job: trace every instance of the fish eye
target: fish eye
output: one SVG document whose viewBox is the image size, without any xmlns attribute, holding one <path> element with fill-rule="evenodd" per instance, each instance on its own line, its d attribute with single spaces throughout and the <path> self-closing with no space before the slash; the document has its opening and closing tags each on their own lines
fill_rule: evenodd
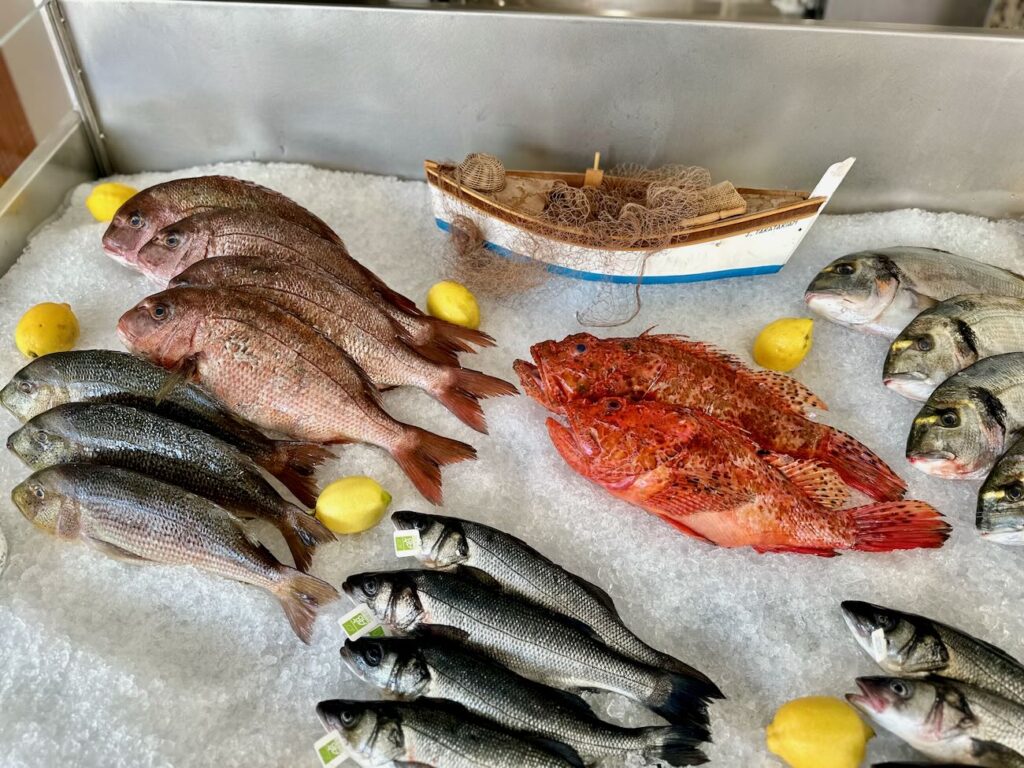
<svg viewBox="0 0 1024 768">
<path fill-rule="evenodd" d="M 22 381 L 17 384 L 19 390 L 23 393 L 28 394 L 32 394 L 35 389 L 35 384 L 30 381 Z"/>
<path fill-rule="evenodd" d="M 944 427 L 951 428 L 956 427 L 961 423 L 958 414 L 953 410 L 946 410 L 940 413 L 939 418 L 940 424 Z"/>
<path fill-rule="evenodd" d="M 379 592 L 379 580 L 375 577 L 371 577 L 364 580 L 362 587 L 364 593 L 368 596 L 373 597 Z"/>
<path fill-rule="evenodd" d="M 143 217 L 140 212 L 136 211 L 137 212 L 132 213 L 128 220 L 129 226 L 134 229 L 140 229 L 144 226 L 145 221 Z"/>
<path fill-rule="evenodd" d="M 343 726 L 350 727 L 355 724 L 357 717 L 356 713 L 354 711 L 346 709 L 341 711 L 339 714 L 339 718 Z"/>
<path fill-rule="evenodd" d="M 928 336 L 921 336 L 916 341 L 915 345 L 918 350 L 924 352 L 931 351 L 934 347 L 932 339 Z"/>
<path fill-rule="evenodd" d="M 576 353 L 581 354 L 587 352 L 587 345 L 581 342 L 576 345 L 575 348 Z"/>
<path fill-rule="evenodd" d="M 179 235 L 174 232 L 170 232 L 164 239 L 164 243 L 166 247 L 171 248 L 175 248 L 181 243 L 181 239 Z"/>
<path fill-rule="evenodd" d="M 1004 494 L 1006 499 L 1012 502 L 1016 502 L 1024 499 L 1024 485 L 1020 482 L 1015 482 L 1005 487 Z"/>
<path fill-rule="evenodd" d="M 423 518 L 418 518 L 413 521 L 413 526 L 416 530 L 421 531 L 426 531 L 429 526 L 429 522 Z"/>
<path fill-rule="evenodd" d="M 36 498 L 41 500 L 45 498 L 46 494 L 45 490 L 39 485 L 34 485 L 31 490 L 33 494 Z"/>
<path fill-rule="evenodd" d="M 622 405 L 621 401 L 617 400 L 610 400 L 607 405 L 608 410 L 612 411 L 616 411 L 621 409 Z"/>
<path fill-rule="evenodd" d="M 376 643 L 374 643 L 367 648 L 365 652 L 365 659 L 370 666 L 376 667 L 381 663 L 383 656 L 383 651 L 380 645 Z"/>
<path fill-rule="evenodd" d="M 889 631 L 895 628 L 896 624 L 895 620 L 890 614 L 879 612 L 877 612 L 874 617 L 875 622 L 878 627 L 886 631 Z"/>
<path fill-rule="evenodd" d="M 154 320 L 164 320 L 169 314 L 169 309 L 166 304 L 158 303 L 150 307 L 150 313 Z"/>
<path fill-rule="evenodd" d="M 854 274 L 855 270 L 855 265 L 848 263 L 840 263 L 833 268 L 836 274 L 847 276 Z"/>
<path fill-rule="evenodd" d="M 902 680 L 891 680 L 889 687 L 892 692 L 901 698 L 905 699 L 909 698 L 912 693 L 912 689 L 910 685 Z"/>
</svg>

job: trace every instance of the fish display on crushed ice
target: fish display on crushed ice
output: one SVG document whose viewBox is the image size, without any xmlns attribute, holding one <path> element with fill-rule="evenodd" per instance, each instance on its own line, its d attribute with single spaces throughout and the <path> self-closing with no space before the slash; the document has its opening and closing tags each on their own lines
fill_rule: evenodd
<svg viewBox="0 0 1024 768">
<path fill-rule="evenodd" d="M 380 621 L 401 634 L 432 635 L 455 639 L 521 675 L 550 686 L 579 690 L 599 689 L 628 696 L 674 724 L 703 730 L 703 738 L 707 738 L 707 700 L 722 697 L 716 686 L 699 679 L 641 664 L 606 647 L 587 626 L 525 601 L 487 587 L 472 579 L 439 571 L 412 571 L 353 574 L 341 587 L 354 600 L 365 603 Z"/>
<path fill-rule="evenodd" d="M 324 239 L 341 244 L 340 239 L 328 225 L 309 211 L 282 194 L 252 182 L 225 176 L 212 175 L 178 179 L 154 185 L 135 194 L 117 210 L 103 237 L 103 248 L 108 255 L 122 263 L 138 269 L 138 251 L 162 228 L 187 216 L 220 208 L 227 208 L 257 211 L 290 221 Z"/>
<path fill-rule="evenodd" d="M 923 617 L 859 601 L 846 601 L 841 604 L 844 617 L 859 645 L 889 674 L 912 678 L 940 676 L 983 688 L 1024 706 L 1024 665 L 1000 649 L 952 627 Z"/>
<path fill-rule="evenodd" d="M 35 470 L 68 463 L 101 464 L 132 470 L 203 496 L 242 518 L 260 518 L 271 522 L 283 535 L 299 569 L 308 572 L 315 548 L 320 544 L 334 540 L 334 535 L 306 511 L 287 501 L 263 478 L 254 462 L 235 447 L 205 432 L 141 409 L 109 403 L 67 403 L 36 416 L 9 437 L 6 446 Z"/>
<path fill-rule="evenodd" d="M 951 377 L 934 391 L 913 421 L 906 449 L 907 458 L 914 467 L 926 473 L 952 479 L 983 478 L 1004 452 L 1018 439 L 1024 436 L 1024 352 L 999 355 L 983 359 Z"/>
<path fill-rule="evenodd" d="M 12 500 L 32 524 L 62 539 L 80 540 L 107 555 L 130 562 L 172 565 L 191 565 L 211 573 L 262 588 L 272 593 L 280 602 L 294 630 L 303 641 L 309 643 L 318 609 L 338 597 L 337 591 L 326 582 L 278 563 L 268 550 L 248 538 L 227 511 L 198 495 L 127 470 L 104 466 L 71 464 L 52 467 L 37 472 L 12 490 Z"/>
<path fill-rule="evenodd" d="M 806 289 L 805 300 L 811 310 L 835 323 L 857 330 L 893 339 L 921 312 L 944 300 L 963 294 L 983 294 L 1024 298 L 1024 277 L 997 267 L 936 249 L 915 247 L 895 247 L 854 253 L 838 258 L 822 269 Z"/>
<path fill-rule="evenodd" d="M 405 699 L 432 698 L 452 701 L 508 729 L 534 737 L 563 741 L 584 757 L 623 756 L 632 753 L 673 766 L 701 765 L 708 760 L 699 748 L 702 738 L 692 736 L 687 728 L 680 726 L 623 728 L 600 721 L 583 699 L 529 680 L 481 656 L 451 644 L 427 640 L 364 638 L 356 642 L 348 641 L 341 650 L 342 659 L 358 676 L 391 694 Z"/>
<path fill-rule="evenodd" d="M 789 552 L 833 557 L 840 549 L 879 552 L 901 549 L 942 547 L 951 528 L 934 508 L 921 501 L 884 502 L 850 509 L 837 508 L 846 500 L 842 485 L 819 466 L 771 454 L 752 441 L 746 433 L 701 411 L 652 402 L 610 398 L 601 401 L 565 406 L 567 426 L 550 417 L 547 423 L 551 441 L 572 469 L 619 497 L 655 514 L 684 533 L 720 546 L 753 548 L 757 552 Z"/>
<path fill-rule="evenodd" d="M 942 302 L 920 313 L 892 342 L 883 367 L 883 380 L 886 386 L 911 399 L 925 401 L 938 386 L 951 376 L 984 358 L 1007 353 L 1024 351 L 1024 298 L 982 295 L 962 295 Z"/>
<path fill-rule="evenodd" d="M 462 519 L 407 511 L 396 511 L 391 518 L 396 530 L 417 530 L 421 541 L 419 560 L 430 568 L 445 569 L 471 568 L 495 580 L 503 590 L 586 624 L 611 648 L 624 655 L 647 665 L 709 680 L 692 667 L 647 645 L 624 625 L 610 596 L 597 586 L 571 573 L 545 557 L 520 539 L 489 526 Z"/>
<path fill-rule="evenodd" d="M 443 701 L 420 701 L 404 703 L 373 701 L 327 700 L 319 703 L 315 709 L 326 731 L 337 731 L 363 766 L 399 766 L 403 768 L 583 768 L 584 764 L 573 749 L 557 742 L 530 740 L 475 717 L 462 707 Z"/>
<path fill-rule="evenodd" d="M 437 363 L 419 354 L 400 338 L 392 321 L 373 304 L 352 290 L 319 278 L 311 271 L 295 265 L 247 257 L 222 257 L 198 262 L 171 281 L 171 286 L 219 287 L 243 290 L 270 302 L 299 318 L 345 352 L 367 375 L 378 389 L 402 386 L 418 387 L 433 396 L 466 424 L 486 434 L 486 423 L 478 399 L 518 393 L 514 386 L 498 378 L 454 365 Z"/>
<path fill-rule="evenodd" d="M 1024 438 L 1021 438 L 1002 456 L 990 472 L 979 492 L 976 520 L 976 527 L 981 535 L 994 542 L 1011 545 L 1024 545 Z"/>
<path fill-rule="evenodd" d="M 291 314 L 253 295 L 219 289 L 175 288 L 145 299 L 121 317 L 117 329 L 127 347 L 168 369 L 192 369 L 207 388 L 235 412 L 262 428 L 298 439 L 324 443 L 364 442 L 388 450 L 423 496 L 434 503 L 441 503 L 441 466 L 475 458 L 476 452 L 471 446 L 395 420 L 382 409 L 378 393 L 362 371 L 333 344 Z"/>
<path fill-rule="evenodd" d="M 1024 768 L 1024 707 L 976 687 L 942 678 L 915 680 L 887 677 L 857 678 L 860 694 L 847 694 L 848 701 L 871 720 L 898 736 L 919 751 L 936 761 L 958 762 L 992 768 Z"/>
<path fill-rule="evenodd" d="M 240 419 L 203 389 L 185 381 L 175 382 L 166 370 L 132 355 L 110 350 L 81 350 L 43 355 L 24 366 L 0 392 L 0 404 L 23 422 L 61 404 L 73 402 L 113 402 L 144 409 L 207 432 L 235 446 L 276 477 L 305 505 L 314 506 L 318 493 L 315 478 L 315 469 L 332 455 L 329 450 L 311 443 L 270 439 L 250 424 Z"/>
<path fill-rule="evenodd" d="M 638 337 L 600 339 L 582 332 L 557 341 L 545 341 L 531 346 L 533 364 L 518 359 L 514 365 L 525 391 L 550 410 L 560 414 L 568 404 L 618 396 L 710 411 L 718 420 L 740 425 L 766 450 L 828 465 L 850 486 L 880 501 L 901 499 L 907 489 L 904 481 L 867 447 L 841 430 L 804 418 L 805 409 L 824 408 L 824 403 L 799 382 L 787 376 L 770 371 L 754 371 L 734 357 L 711 346 L 673 335 L 645 334 Z"/>
</svg>

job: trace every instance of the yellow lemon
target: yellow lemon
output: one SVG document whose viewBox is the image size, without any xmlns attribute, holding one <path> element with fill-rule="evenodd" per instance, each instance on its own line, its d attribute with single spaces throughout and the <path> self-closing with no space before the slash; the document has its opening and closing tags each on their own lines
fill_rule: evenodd
<svg viewBox="0 0 1024 768">
<path fill-rule="evenodd" d="M 33 358 L 52 353 L 71 350 L 79 337 L 79 324 L 69 304 L 46 302 L 33 306 L 20 319 L 15 330 L 15 344 L 26 357 Z"/>
<path fill-rule="evenodd" d="M 119 183 L 109 182 L 97 185 L 92 190 L 86 200 L 86 206 L 97 221 L 106 222 L 111 221 L 114 215 L 121 205 L 136 194 L 137 190 L 129 186 Z"/>
<path fill-rule="evenodd" d="M 467 328 L 478 329 L 480 322 L 480 309 L 474 296 L 465 286 L 453 281 L 442 281 L 431 287 L 427 296 L 427 307 L 430 315 Z"/>
<path fill-rule="evenodd" d="M 369 529 L 379 523 L 391 501 L 392 496 L 374 480 L 365 476 L 350 476 L 332 482 L 321 492 L 317 500 L 315 513 L 317 518 L 328 528 L 335 533 L 348 534 L 358 533 Z"/>
<path fill-rule="evenodd" d="M 762 367 L 781 372 L 791 371 L 801 363 L 812 346 L 813 320 L 806 318 L 781 318 L 767 325 L 760 333 L 754 343 L 753 354 L 755 361 Z"/>
<path fill-rule="evenodd" d="M 829 697 L 807 697 L 789 701 L 778 710 L 773 721 L 766 729 L 766 742 L 768 750 L 781 758 L 792 768 L 857 768 L 865 758 L 867 742 L 874 736 L 873 730 L 863 722 L 853 707 L 844 701 Z"/>
</svg>

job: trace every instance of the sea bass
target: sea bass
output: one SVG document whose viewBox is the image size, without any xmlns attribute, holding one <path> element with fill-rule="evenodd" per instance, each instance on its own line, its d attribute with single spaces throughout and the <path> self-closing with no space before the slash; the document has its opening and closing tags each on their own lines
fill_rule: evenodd
<svg viewBox="0 0 1024 768">
<path fill-rule="evenodd" d="M 1024 438 L 1016 441 L 991 470 L 979 493 L 976 521 L 976 527 L 981 535 L 994 542 L 1011 545 L 1024 545 Z"/>
<path fill-rule="evenodd" d="M 274 262 L 292 264 L 311 271 L 315 278 L 325 281 L 324 273 L 363 296 L 388 315 L 421 350 L 441 362 L 455 362 L 455 353 L 473 350 L 473 346 L 493 346 L 494 340 L 484 332 L 459 326 L 422 314 L 414 302 L 389 288 L 381 279 L 350 256 L 343 245 L 332 243 L 294 224 L 257 212 L 221 209 L 183 219 L 160 231 L 139 253 L 139 265 L 143 272 L 163 284 L 192 264 L 213 257 L 258 257 Z"/>
<path fill-rule="evenodd" d="M 403 634 L 434 634 L 455 639 L 519 674 L 549 686 L 580 690 L 597 689 L 618 693 L 639 702 L 674 724 L 707 727 L 706 701 L 719 695 L 715 687 L 700 680 L 642 665 L 609 649 L 586 627 L 533 604 L 489 588 L 472 579 L 437 571 L 401 571 L 357 574 L 344 581 L 343 590 L 354 600 L 365 603 L 382 623 Z"/>
<path fill-rule="evenodd" d="M 822 269 L 807 288 L 804 299 L 813 311 L 840 325 L 893 339 L 921 312 L 944 300 L 963 294 L 981 294 L 1024 297 L 1024 277 L 1003 269 L 937 249 L 914 247 L 895 247 L 854 253 L 841 257 Z"/>
<path fill-rule="evenodd" d="M 886 502 L 850 509 L 837 509 L 837 498 L 818 467 L 770 455 L 740 430 L 703 412 L 653 402 L 609 398 L 595 403 L 567 406 L 567 427 L 550 417 L 547 424 L 553 444 L 572 469 L 617 496 L 656 515 L 688 535 L 725 547 L 750 547 L 759 552 L 789 552 L 832 557 L 839 550 L 881 551 L 941 547 L 951 530 L 934 508 L 921 501 Z"/>
<path fill-rule="evenodd" d="M 12 500 L 33 524 L 62 539 L 79 539 L 107 555 L 130 562 L 172 565 L 192 565 L 210 573 L 264 588 L 278 598 L 296 634 L 308 644 L 319 608 L 339 597 L 335 589 L 327 583 L 281 564 L 262 546 L 251 542 L 226 510 L 197 495 L 128 470 L 109 467 L 69 463 L 38 471 L 12 491 Z"/>
<path fill-rule="evenodd" d="M 300 439 L 326 443 L 364 442 L 388 450 L 423 496 L 437 505 L 442 500 L 440 467 L 476 457 L 473 447 L 397 421 L 383 410 L 376 390 L 357 366 L 330 342 L 289 313 L 250 294 L 220 289 L 176 288 L 149 297 L 121 316 L 117 330 L 128 347 L 166 368 L 191 367 L 205 386 L 237 413 L 261 427 Z"/>
<path fill-rule="evenodd" d="M 475 717 L 461 707 L 442 701 L 423 701 L 406 703 L 371 701 L 329 700 L 317 704 L 317 713 L 325 729 L 338 732 L 363 766 L 399 766 L 403 768 L 583 768 L 583 762 L 571 748 L 556 742 L 539 743 L 508 732 L 491 723 Z"/>
<path fill-rule="evenodd" d="M 585 757 L 623 756 L 627 753 L 641 754 L 648 761 L 658 760 L 673 766 L 701 765 L 708 760 L 698 747 L 704 739 L 704 733 L 691 734 L 687 728 L 676 726 L 626 729 L 608 724 L 598 719 L 583 699 L 531 681 L 479 655 L 446 643 L 422 640 L 364 638 L 354 643 L 350 641 L 341 649 L 341 657 L 355 674 L 391 694 L 407 700 L 425 697 L 454 701 L 480 716 L 511 730 L 531 737 L 563 741 Z"/>
<path fill-rule="evenodd" d="M 930 758 L 992 768 L 1024 768 L 1024 708 L 994 694 L 969 685 L 940 678 L 928 681 L 881 677 L 857 679 L 861 694 L 847 694 L 850 703 L 872 720 L 893 733 Z"/>
<path fill-rule="evenodd" d="M 66 463 L 102 464 L 132 470 L 204 496 L 242 518 L 262 518 L 274 524 L 283 535 L 299 569 L 308 572 L 316 545 L 334 540 L 333 534 L 307 512 L 282 498 L 263 477 L 252 460 L 233 446 L 205 432 L 140 409 L 109 403 L 67 403 L 37 416 L 8 437 L 7 447 L 35 470 Z"/>
<path fill-rule="evenodd" d="M 327 449 L 312 443 L 272 440 L 236 416 L 203 389 L 191 383 L 174 381 L 166 370 L 130 354 L 108 350 L 83 350 L 50 354 L 33 360 L 19 371 L 0 393 L 0 404 L 23 422 L 61 404 L 72 402 L 113 402 L 144 409 L 202 430 L 235 446 L 280 480 L 304 505 L 313 506 L 319 494 L 314 475 L 319 464 L 333 455 Z"/>
<path fill-rule="evenodd" d="M 117 261 L 138 268 L 138 251 L 161 229 L 174 222 L 193 214 L 220 208 L 227 208 L 257 211 L 287 220 L 329 241 L 340 243 L 340 239 L 326 223 L 304 208 L 282 194 L 252 182 L 230 177 L 213 175 L 178 179 L 155 185 L 136 193 L 117 210 L 103 237 L 103 246 L 106 253 Z"/>
<path fill-rule="evenodd" d="M 379 389 L 401 386 L 418 387 L 437 399 L 464 422 L 478 431 L 486 433 L 486 423 L 479 402 L 480 398 L 516 394 L 515 387 L 500 379 L 475 371 L 428 360 L 401 340 L 392 321 L 373 304 L 352 290 L 329 281 L 318 280 L 311 271 L 294 265 L 247 257 L 226 257 L 199 261 L 171 281 L 171 286 L 219 287 L 240 289 L 271 302 L 299 318 L 349 355 Z"/>
<path fill-rule="evenodd" d="M 917 400 L 925 401 L 936 388 L 951 376 L 984 358 L 1006 353 L 1024 351 L 1024 298 L 972 294 L 955 297 L 942 302 L 918 315 L 891 344 L 883 369 L 884 384 L 903 396 Z"/>
<path fill-rule="evenodd" d="M 859 644 L 887 673 L 901 677 L 945 677 L 985 689 L 1024 706 L 1024 666 L 1000 649 L 954 628 L 920 616 L 858 601 L 847 601 L 842 604 L 843 616 Z"/>
<path fill-rule="evenodd" d="M 884 462 L 856 439 L 836 429 L 803 417 L 803 409 L 824 407 L 823 403 L 795 379 L 769 371 L 753 371 L 736 358 L 711 346 L 672 335 L 645 334 L 635 338 L 598 339 L 588 334 L 576 334 L 559 341 L 544 341 L 530 348 L 535 365 L 519 360 L 514 364 L 525 391 L 557 414 L 568 404 L 611 397 L 624 397 L 706 410 L 718 419 L 743 427 L 763 448 L 800 459 L 812 459 L 828 465 L 838 473 L 847 484 L 878 500 L 901 499 L 907 486 Z"/>
<path fill-rule="evenodd" d="M 953 479 L 983 478 L 1007 448 L 1024 435 L 1024 353 L 1011 353 L 983 359 L 950 378 L 936 389 L 914 419 L 907 445 L 906 454 L 911 464 L 925 473 Z"/>
<path fill-rule="evenodd" d="M 559 566 L 516 537 L 488 526 L 466 520 L 399 510 L 391 518 L 397 530 L 417 530 L 421 540 L 420 561 L 429 567 L 441 569 L 471 568 L 495 580 L 503 590 L 586 624 L 611 648 L 628 657 L 653 667 L 666 669 L 702 679 L 710 685 L 710 680 L 688 665 L 647 645 L 629 630 L 621 620 L 610 596 L 598 587 Z"/>
</svg>

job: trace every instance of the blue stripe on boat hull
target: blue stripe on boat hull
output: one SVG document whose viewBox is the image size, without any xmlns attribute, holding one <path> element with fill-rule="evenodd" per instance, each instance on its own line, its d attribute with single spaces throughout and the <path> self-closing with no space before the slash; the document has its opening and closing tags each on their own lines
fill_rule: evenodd
<svg viewBox="0 0 1024 768">
<path fill-rule="evenodd" d="M 645 285 L 674 284 L 705 281 L 728 278 L 770 274 L 777 273 L 785 265 L 764 265 L 758 266 L 681 275 L 644 276 L 641 281 Z M 618 284 L 634 284 L 638 282 L 638 277 L 629 275 L 611 275 L 577 270 L 548 263 L 547 268 L 553 273 L 582 280 L 606 282 Z M 504 247 L 489 241 L 484 241 L 484 247 L 503 257 L 520 260 L 527 258 Z M 446 233 L 452 228 L 449 223 L 439 218 L 435 218 L 437 226 Z"/>
</svg>

